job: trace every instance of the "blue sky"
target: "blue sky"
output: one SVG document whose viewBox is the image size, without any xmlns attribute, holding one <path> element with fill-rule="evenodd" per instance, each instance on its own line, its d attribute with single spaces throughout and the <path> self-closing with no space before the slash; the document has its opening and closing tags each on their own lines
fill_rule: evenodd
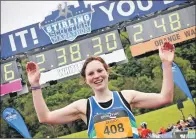
<svg viewBox="0 0 196 139">
<path fill-rule="evenodd" d="M 1 34 L 15 30 L 32 24 L 39 22 L 43 20 L 45 16 L 47 16 L 51 11 L 56 10 L 57 5 L 66 1 L 1 1 Z M 88 5 L 86 4 L 90 3 L 93 5 L 103 2 L 105 1 L 85 1 L 85 5 Z M 78 6 L 78 2 L 76 1 L 68 1 L 68 5 L 73 5 L 77 7 Z"/>
</svg>

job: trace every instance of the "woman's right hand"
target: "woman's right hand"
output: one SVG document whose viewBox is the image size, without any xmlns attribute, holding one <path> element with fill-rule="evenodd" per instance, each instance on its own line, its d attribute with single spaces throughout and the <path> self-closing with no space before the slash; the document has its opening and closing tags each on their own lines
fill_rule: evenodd
<svg viewBox="0 0 196 139">
<path fill-rule="evenodd" d="M 40 73 L 39 68 L 37 64 L 31 61 L 32 62 L 28 62 L 26 65 L 26 69 L 28 78 L 28 80 L 31 86 L 39 86 L 40 84 L 39 85 L 40 77 Z"/>
</svg>

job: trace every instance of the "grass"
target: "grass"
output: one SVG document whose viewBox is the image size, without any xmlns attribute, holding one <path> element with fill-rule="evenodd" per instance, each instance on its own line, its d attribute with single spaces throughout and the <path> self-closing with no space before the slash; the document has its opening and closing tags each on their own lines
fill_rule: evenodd
<svg viewBox="0 0 196 139">
<path fill-rule="evenodd" d="M 168 124 L 172 124 L 173 122 L 175 124 L 178 120 L 183 119 L 181 112 L 178 110 L 177 105 L 173 105 L 171 106 L 157 110 L 144 114 L 137 116 L 136 115 L 136 120 L 138 124 L 138 126 L 141 122 L 145 122 L 144 121 L 148 123 L 148 126 L 152 131 L 157 132 L 160 128 L 161 127 L 167 128 L 168 126 Z M 196 109 L 192 101 L 188 100 L 183 102 L 184 106 L 184 107 L 182 110 L 186 119 L 187 119 L 188 115 L 191 114 L 194 116 L 195 116 L 195 109 Z M 58 138 L 88 138 L 86 129 L 85 131 L 80 132 L 60 137 Z"/>
<path fill-rule="evenodd" d="M 69 135 L 58 137 L 61 138 L 88 138 L 87 134 L 87 130 L 86 130 L 84 131 L 83 131 L 75 133 Z"/>
<path fill-rule="evenodd" d="M 164 128 L 168 127 L 168 124 L 172 124 L 172 123 L 176 124 L 177 121 L 181 119 L 183 119 L 183 117 L 180 111 L 178 110 L 177 105 L 173 105 L 166 108 L 164 108 L 151 112 L 141 115 L 140 115 L 136 117 L 137 123 L 140 123 L 144 121 L 148 123 L 148 127 L 154 131 L 156 132 L 157 131 L 161 128 L 159 127 L 164 127 Z M 194 116 L 195 116 L 195 107 L 192 101 L 188 100 L 183 102 L 184 106 L 184 108 L 182 110 L 183 113 L 186 119 L 187 119 L 188 115 L 191 114 Z"/>
</svg>

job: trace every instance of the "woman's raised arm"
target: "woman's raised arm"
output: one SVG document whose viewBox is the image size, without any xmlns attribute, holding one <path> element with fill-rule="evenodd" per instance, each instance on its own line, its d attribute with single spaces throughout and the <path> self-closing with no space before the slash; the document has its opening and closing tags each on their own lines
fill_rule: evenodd
<svg viewBox="0 0 196 139">
<path fill-rule="evenodd" d="M 43 123 L 54 124 L 61 124 L 70 122 L 79 119 L 83 118 L 82 119 L 85 120 L 84 116 L 85 114 L 85 110 L 87 102 L 87 100 L 85 99 L 81 99 L 72 103 L 65 107 L 57 110 L 51 111 L 48 108 L 45 102 L 42 94 L 42 90 L 39 83 L 40 77 L 40 73 L 39 68 L 37 64 L 33 62 L 28 62 L 26 66 L 26 68 L 28 79 L 32 89 L 33 101 L 34 105 L 39 121 L 39 122 Z"/>
<path fill-rule="evenodd" d="M 159 55 L 163 65 L 163 77 L 162 88 L 160 93 L 145 93 L 133 90 L 126 90 L 122 91 L 122 93 L 127 100 L 131 105 L 132 107 L 145 108 L 154 108 L 159 107 L 166 104 L 170 103 L 173 101 L 174 85 L 172 71 L 172 63 L 174 58 L 175 48 L 173 45 L 167 42 L 161 47 L 159 47 Z"/>
</svg>

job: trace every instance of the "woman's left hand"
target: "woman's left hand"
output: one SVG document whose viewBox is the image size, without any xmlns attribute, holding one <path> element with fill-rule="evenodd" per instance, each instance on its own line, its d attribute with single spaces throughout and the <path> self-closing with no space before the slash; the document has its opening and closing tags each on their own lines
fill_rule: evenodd
<svg viewBox="0 0 196 139">
<path fill-rule="evenodd" d="M 169 42 L 165 42 L 164 45 L 159 47 L 159 55 L 162 62 L 167 62 L 172 63 L 174 59 L 175 47 L 174 45 Z"/>
</svg>

